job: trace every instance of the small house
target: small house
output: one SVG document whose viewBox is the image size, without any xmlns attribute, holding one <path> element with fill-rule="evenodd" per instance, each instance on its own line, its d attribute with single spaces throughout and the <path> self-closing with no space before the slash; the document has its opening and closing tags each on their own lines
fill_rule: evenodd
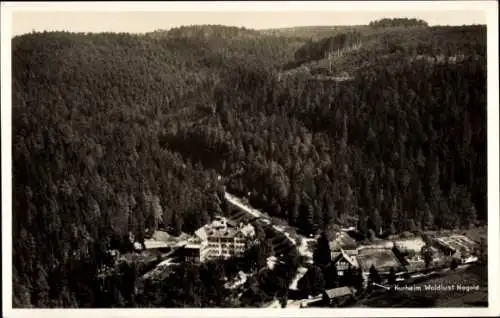
<svg viewBox="0 0 500 318">
<path fill-rule="evenodd" d="M 275 299 L 271 301 L 263 306 L 265 308 L 274 308 L 272 309 L 282 308 L 282 306 L 280 302 L 278 302 L 280 301 Z"/>
<path fill-rule="evenodd" d="M 468 238 L 462 235 L 453 235 L 447 236 L 439 237 L 435 239 L 435 243 L 440 250 L 447 256 L 454 258 L 463 262 L 470 257 L 473 253 L 476 246 L 474 242 Z"/>
<path fill-rule="evenodd" d="M 155 250 L 163 253 L 168 252 L 171 250 L 171 243 L 168 243 L 163 241 L 159 241 L 152 239 L 146 239 L 144 242 L 145 249 L 148 250 Z"/>
<path fill-rule="evenodd" d="M 191 263 L 198 263 L 202 261 L 201 248 L 201 243 L 196 243 L 192 242 L 194 243 L 189 243 L 180 248 L 180 255 L 184 261 L 184 262 Z"/>
<path fill-rule="evenodd" d="M 349 267 L 354 268 L 358 268 L 359 266 L 356 256 L 358 251 L 354 250 L 347 250 L 340 249 L 339 253 L 332 254 L 333 258 L 332 261 L 337 271 L 338 276 L 344 276 Z"/>
<path fill-rule="evenodd" d="M 158 230 L 151 234 L 150 238 L 145 239 L 144 242 L 144 249 L 149 250 L 156 250 L 160 252 L 165 253 L 170 251 L 172 247 L 172 243 L 170 235 L 166 232 L 164 231 Z"/>
<path fill-rule="evenodd" d="M 442 238 L 437 238 L 436 240 L 435 238 L 435 243 L 444 254 L 444 255 L 449 256 L 451 256 L 457 252 L 457 251 L 454 247 L 450 246 L 446 240 Z"/>
<path fill-rule="evenodd" d="M 323 293 L 323 303 L 326 304 L 335 306 L 339 306 L 345 303 L 345 302 L 354 298 L 356 291 L 355 289 L 347 286 L 343 286 L 345 287 L 341 287 L 327 290 Z"/>
<path fill-rule="evenodd" d="M 171 235 L 166 231 L 160 230 L 156 230 L 152 235 L 152 237 L 151 238 L 156 240 L 159 241 L 164 241 L 166 242 L 171 240 Z"/>
</svg>

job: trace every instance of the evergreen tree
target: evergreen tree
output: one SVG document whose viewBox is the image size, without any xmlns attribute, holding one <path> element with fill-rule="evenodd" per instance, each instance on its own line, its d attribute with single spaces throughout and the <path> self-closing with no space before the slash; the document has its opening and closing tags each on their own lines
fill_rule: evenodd
<svg viewBox="0 0 500 318">
<path fill-rule="evenodd" d="M 331 263 L 329 263 L 324 269 L 323 271 L 325 280 L 325 288 L 329 289 L 338 287 L 339 283 L 339 278 L 335 264 Z"/>
<path fill-rule="evenodd" d="M 421 254 L 423 256 L 425 264 L 426 267 L 430 267 L 432 265 L 433 259 L 433 253 L 430 247 L 431 246 L 426 245 L 422 247 Z"/>
<path fill-rule="evenodd" d="M 358 295 L 359 294 L 363 293 L 364 289 L 364 280 L 361 268 L 358 268 L 354 270 L 353 285 L 353 286 L 357 291 Z"/>
<path fill-rule="evenodd" d="M 453 258 L 450 265 L 450 269 L 453 270 L 457 268 L 458 266 L 458 260 L 457 262 L 456 258 Z"/>
<path fill-rule="evenodd" d="M 330 248 L 329 241 L 325 233 L 323 232 L 318 239 L 316 247 L 313 254 L 313 258 L 314 264 L 318 266 L 323 270 L 331 263 L 331 252 Z"/>
<path fill-rule="evenodd" d="M 379 212 L 377 208 L 376 210 L 375 208 L 373 216 L 373 220 L 374 228 L 376 235 L 381 235 L 382 233 L 383 228 L 382 225 L 382 220 Z"/>
<path fill-rule="evenodd" d="M 104 295 L 94 277 L 107 249 L 130 250 L 129 231 L 140 241 L 159 225 L 171 226 L 173 232 L 190 234 L 222 210 L 224 190 L 241 197 L 251 193 L 251 204 L 277 218 L 283 218 L 308 235 L 334 221 L 349 227 L 360 216 L 362 233 L 373 227 L 378 236 L 376 210 L 380 213 L 382 232 L 396 234 L 407 229 L 435 230 L 480 225 L 487 221 L 486 182 L 486 34 L 484 26 L 400 28 L 424 24 L 414 21 L 388 19 L 379 25 L 399 28 L 361 30 L 359 35 L 346 31 L 333 36 L 317 29 L 294 30 L 294 36 L 271 35 L 246 29 L 217 26 L 190 26 L 140 35 L 120 34 L 82 34 L 50 32 L 26 34 L 12 39 L 13 232 L 13 279 L 17 282 L 12 302 L 21 307 L 55 307 L 59 306 L 96 307 L 102 303 L 116 305 L 121 296 L 127 305 L 135 302 L 117 287 Z M 180 291 L 181 280 L 190 276 L 186 273 L 154 289 L 160 296 L 147 295 L 144 302 L 158 306 L 210 306 L 226 304 L 223 288 L 212 293 L 208 280 Z M 344 57 L 331 60 L 333 73 L 350 70 L 351 80 L 333 83 L 315 80 L 307 70 L 302 80 L 296 75 L 298 65 L 311 66 L 310 59 L 323 58 L 334 50 Z M 296 251 L 283 256 L 288 268 L 281 276 L 288 282 L 299 263 Z M 457 61 L 447 64 L 432 58 L 441 52 L 454 55 Z M 283 72 L 286 64 L 293 66 L 291 72 Z M 67 277 L 80 277 L 77 284 Z M 263 295 L 256 290 L 255 302 Z"/>
<path fill-rule="evenodd" d="M 372 265 L 370 268 L 369 272 L 368 281 L 368 286 L 369 290 L 373 290 L 373 284 L 381 284 L 381 278 L 378 272 L 374 266 Z"/>
<path fill-rule="evenodd" d="M 172 217 L 172 221 L 173 235 L 175 236 L 179 236 L 182 232 L 182 222 L 180 218 L 175 211 Z"/>
<path fill-rule="evenodd" d="M 306 273 L 302 279 L 298 283 L 298 287 L 306 297 L 309 295 L 315 296 L 323 292 L 325 288 L 325 280 L 323 274 L 321 270 L 318 266 L 312 266 Z"/>
<path fill-rule="evenodd" d="M 392 286 L 393 285 L 395 285 L 396 281 L 396 276 L 395 271 L 393 267 L 391 267 L 391 268 L 388 279 L 388 284 Z"/>
</svg>

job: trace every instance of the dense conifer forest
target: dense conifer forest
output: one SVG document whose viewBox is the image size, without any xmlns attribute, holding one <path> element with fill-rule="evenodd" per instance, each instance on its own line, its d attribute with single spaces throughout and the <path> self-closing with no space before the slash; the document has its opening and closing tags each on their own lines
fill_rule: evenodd
<svg viewBox="0 0 500 318">
<path fill-rule="evenodd" d="M 190 234 L 217 214 L 224 213 L 224 191 L 248 197 L 251 204 L 307 233 L 317 233 L 330 224 L 356 225 L 364 236 L 371 230 L 384 234 L 408 231 L 463 227 L 486 222 L 486 26 L 430 27 L 418 21 L 399 23 L 382 20 L 367 26 L 336 30 L 317 43 L 307 36 L 263 32 L 224 26 L 192 26 L 140 35 L 108 33 L 90 34 L 62 32 L 30 33 L 12 39 L 13 238 L 13 307 L 175 306 L 229 306 L 205 286 L 220 286 L 209 263 L 202 268 L 183 268 L 176 280 L 195 282 L 178 293 L 168 283 L 141 299 L 133 299 L 126 278 L 118 283 L 123 294 L 104 297 L 95 276 L 98 268 L 105 260 L 105 250 L 122 247 L 130 231 L 140 237 L 160 219 L 163 224 Z M 283 66 L 299 59 L 304 63 L 323 58 L 328 51 L 349 46 L 353 40 L 361 42 L 361 48 L 333 60 L 335 69 L 351 74 L 353 79 L 343 82 L 282 79 Z M 242 297 L 261 299 L 262 287 L 276 294 L 282 292 L 283 281 L 251 290 Z M 289 269 L 278 269 L 277 280 L 290 279 Z M 125 267 L 123 275 L 135 275 Z M 217 176 L 231 177 L 220 183 Z M 203 298 L 217 303 L 202 303 Z"/>
</svg>

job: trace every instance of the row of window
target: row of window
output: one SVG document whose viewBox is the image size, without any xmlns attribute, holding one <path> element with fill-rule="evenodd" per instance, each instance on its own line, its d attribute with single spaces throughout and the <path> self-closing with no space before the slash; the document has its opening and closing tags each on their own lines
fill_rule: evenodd
<svg viewBox="0 0 500 318">
<path fill-rule="evenodd" d="M 242 253 L 244 252 L 244 249 L 230 249 L 232 250 L 226 249 L 221 249 L 223 250 L 216 249 L 218 250 L 211 250 L 206 254 L 210 255 L 227 254 Z"/>
<path fill-rule="evenodd" d="M 209 243 L 208 246 L 214 248 L 227 247 L 232 248 L 233 246 L 236 247 L 240 247 L 240 248 L 245 246 L 245 244 L 243 243 L 233 243 L 235 244 L 228 243 L 224 243 L 220 244 L 216 243 Z"/>
<path fill-rule="evenodd" d="M 223 252 L 215 251 L 211 251 L 205 256 L 208 258 L 214 258 L 223 256 L 226 257 L 230 257 L 235 255 L 239 255 L 243 254 L 244 250 L 239 249 L 241 250 L 236 250 L 232 253 L 228 251 L 221 251 Z"/>
<path fill-rule="evenodd" d="M 238 239 L 234 238 L 224 238 L 212 237 L 208 237 L 208 241 L 211 242 L 215 242 L 230 243 L 234 241 L 238 241 Z"/>
<path fill-rule="evenodd" d="M 212 255 L 206 258 L 209 259 L 218 259 L 222 257 L 225 258 L 229 258 L 232 256 L 228 254 L 226 255 Z"/>
<path fill-rule="evenodd" d="M 349 267 L 348 263 L 342 262 L 337 263 L 337 266 L 336 266 L 338 270 L 345 270 Z"/>
<path fill-rule="evenodd" d="M 214 251 L 209 253 L 208 252 L 208 256 L 212 256 L 227 255 L 232 255 L 232 253 L 230 253 L 227 251 L 222 252 Z"/>
<path fill-rule="evenodd" d="M 224 245 L 231 245 L 236 243 L 237 242 L 231 241 L 227 242 L 213 241 L 208 241 L 208 244 Z"/>
<path fill-rule="evenodd" d="M 219 256 L 229 257 L 233 255 L 240 255 L 244 252 L 245 248 L 245 244 L 240 243 L 238 244 L 223 244 L 209 243 L 207 247 L 203 249 L 202 254 L 206 255 L 210 258 L 215 257 L 221 257 Z"/>
</svg>

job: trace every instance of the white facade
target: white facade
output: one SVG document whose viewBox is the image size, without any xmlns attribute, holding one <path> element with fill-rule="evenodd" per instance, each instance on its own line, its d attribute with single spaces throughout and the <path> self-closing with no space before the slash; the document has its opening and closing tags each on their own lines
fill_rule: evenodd
<svg viewBox="0 0 500 318">
<path fill-rule="evenodd" d="M 243 254 L 245 250 L 247 240 L 255 235 L 255 231 L 252 225 L 236 225 L 224 218 L 218 217 L 210 224 L 206 225 L 195 232 L 195 234 L 201 241 L 200 257 L 202 261 L 220 258 L 229 258 L 235 256 L 239 256 Z"/>
</svg>

